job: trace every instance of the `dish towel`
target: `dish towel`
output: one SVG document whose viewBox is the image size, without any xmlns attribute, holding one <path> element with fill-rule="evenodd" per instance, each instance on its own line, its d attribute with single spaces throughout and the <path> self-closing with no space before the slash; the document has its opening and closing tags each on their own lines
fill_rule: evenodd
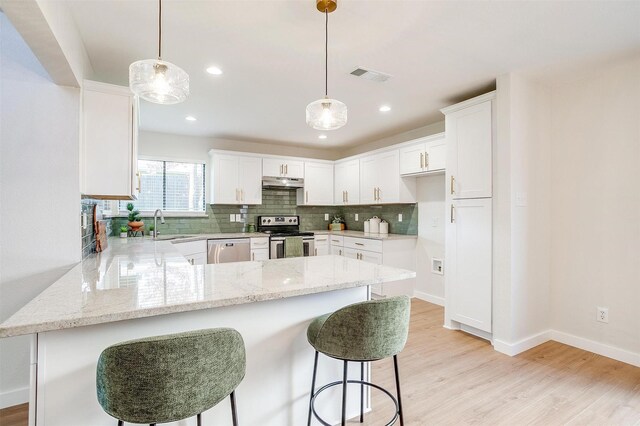
<svg viewBox="0 0 640 426">
<path fill-rule="evenodd" d="M 303 242 L 302 237 L 286 237 L 284 241 L 284 246 L 285 258 L 300 257 L 304 256 L 303 247 Z"/>
</svg>

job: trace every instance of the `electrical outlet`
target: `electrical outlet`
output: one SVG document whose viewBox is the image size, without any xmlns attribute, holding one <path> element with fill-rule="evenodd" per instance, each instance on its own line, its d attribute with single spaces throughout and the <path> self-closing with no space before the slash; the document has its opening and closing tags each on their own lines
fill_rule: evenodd
<svg viewBox="0 0 640 426">
<path fill-rule="evenodd" d="M 398 214 L 398 222 L 402 222 L 403 218 L 403 216 L 400 212 L 400 214 Z"/>
<path fill-rule="evenodd" d="M 329 214 L 326 214 L 325 212 L 324 219 L 326 221 L 330 220 L 329 219 Z"/>
<path fill-rule="evenodd" d="M 235 217 L 235 222 L 242 222 L 242 215 L 240 214 L 236 214 Z"/>
<path fill-rule="evenodd" d="M 605 323 L 608 323 L 608 308 L 606 307 L 597 307 L 597 321 Z"/>
<path fill-rule="evenodd" d="M 355 213 L 354 217 L 355 215 L 355 221 L 358 221 L 359 220 L 359 216 L 358 213 Z"/>
<path fill-rule="evenodd" d="M 230 214 L 229 217 L 230 222 L 235 222 L 235 214 Z"/>
</svg>

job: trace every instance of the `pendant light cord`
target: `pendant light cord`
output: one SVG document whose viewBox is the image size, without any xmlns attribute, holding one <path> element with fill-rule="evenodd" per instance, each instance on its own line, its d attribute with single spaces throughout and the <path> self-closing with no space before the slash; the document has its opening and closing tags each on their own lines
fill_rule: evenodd
<svg viewBox="0 0 640 426">
<path fill-rule="evenodd" d="M 326 8 L 325 11 L 325 97 L 328 97 L 328 8 Z"/>
<path fill-rule="evenodd" d="M 162 0 L 158 0 L 159 2 L 159 7 L 158 28 L 158 59 L 161 60 L 162 56 L 161 57 L 162 39 Z"/>
</svg>

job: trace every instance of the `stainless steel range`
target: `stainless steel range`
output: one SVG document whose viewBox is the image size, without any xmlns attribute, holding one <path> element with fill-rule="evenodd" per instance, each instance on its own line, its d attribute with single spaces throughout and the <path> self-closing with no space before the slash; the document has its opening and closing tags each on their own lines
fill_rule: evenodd
<svg viewBox="0 0 640 426">
<path fill-rule="evenodd" d="M 269 235 L 270 243 L 270 259 L 285 258 L 284 244 L 285 238 L 296 236 L 301 237 L 303 241 L 303 250 L 304 256 L 311 256 L 315 255 L 314 244 L 314 236 L 313 232 L 302 232 L 299 228 L 299 216 L 258 216 L 257 221 L 257 228 L 258 232 L 262 232 Z"/>
</svg>

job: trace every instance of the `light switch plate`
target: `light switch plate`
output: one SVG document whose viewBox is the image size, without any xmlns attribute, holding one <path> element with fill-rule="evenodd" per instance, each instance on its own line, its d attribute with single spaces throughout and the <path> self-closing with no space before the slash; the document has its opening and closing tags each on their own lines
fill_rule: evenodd
<svg viewBox="0 0 640 426">
<path fill-rule="evenodd" d="M 402 222 L 403 220 L 403 216 L 400 212 L 400 214 L 398 214 L 398 222 Z"/>
<path fill-rule="evenodd" d="M 230 214 L 229 217 L 230 222 L 235 222 L 235 214 Z"/>
<path fill-rule="evenodd" d="M 328 221 L 329 219 L 329 214 L 325 213 L 324 218 L 325 221 Z"/>
</svg>

